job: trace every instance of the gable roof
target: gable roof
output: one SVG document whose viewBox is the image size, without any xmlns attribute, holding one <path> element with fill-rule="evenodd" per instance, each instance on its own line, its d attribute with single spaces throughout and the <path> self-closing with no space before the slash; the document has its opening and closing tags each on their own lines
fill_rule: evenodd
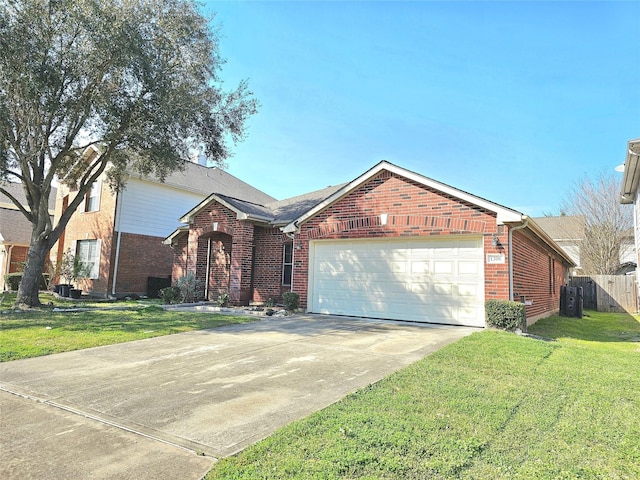
<svg viewBox="0 0 640 480">
<path fill-rule="evenodd" d="M 499 224 L 522 221 L 523 214 L 516 211 L 461 190 L 408 170 L 385 161 L 381 161 L 372 168 L 351 182 L 346 184 L 323 201 L 290 222 L 283 230 L 286 234 L 297 230 L 297 226 L 349 193 L 355 190 L 385 170 L 404 177 L 428 187 L 442 192 L 495 213 Z"/>
<path fill-rule="evenodd" d="M 275 227 L 285 225 L 303 213 L 321 202 L 343 186 L 337 185 L 280 201 L 272 201 L 262 204 L 251 202 L 216 192 L 210 195 L 179 219 L 180 223 L 189 223 L 197 213 L 212 202 L 216 201 L 235 212 L 239 220 L 249 220 L 269 224 Z"/>
<path fill-rule="evenodd" d="M 640 139 L 630 140 L 627 145 L 627 152 L 624 167 L 624 174 L 622 183 L 621 198 L 621 204 L 632 204 L 636 197 L 640 180 Z"/>
<path fill-rule="evenodd" d="M 280 226 L 285 233 L 290 233 L 296 231 L 298 225 L 375 177 L 381 172 L 386 170 L 495 213 L 499 224 L 522 222 L 524 215 L 516 210 L 511 209 L 416 173 L 397 166 L 386 161 L 382 161 L 351 182 L 329 187 L 302 195 L 283 200 L 263 203 L 250 201 L 225 194 L 221 192 L 214 192 L 193 208 L 178 220 L 182 223 L 189 223 L 198 212 L 213 201 L 217 201 L 236 213 L 241 220 L 251 220 L 267 223 L 274 226 Z"/>
<path fill-rule="evenodd" d="M 284 200 L 262 204 L 236 198 L 219 193 L 212 193 L 178 220 L 183 223 L 190 223 L 199 212 L 212 202 L 216 201 L 236 213 L 238 220 L 248 220 L 279 228 L 285 233 L 297 232 L 299 225 L 377 176 L 381 171 L 388 171 L 486 210 L 495 213 L 498 224 L 512 224 L 523 225 L 560 255 L 569 265 L 575 265 L 571 259 L 545 230 L 532 219 L 522 213 L 424 176 L 397 166 L 386 161 L 382 161 L 353 181 L 319 190 Z M 187 233 L 185 227 L 180 227 L 163 241 L 168 244 Z"/>
</svg>

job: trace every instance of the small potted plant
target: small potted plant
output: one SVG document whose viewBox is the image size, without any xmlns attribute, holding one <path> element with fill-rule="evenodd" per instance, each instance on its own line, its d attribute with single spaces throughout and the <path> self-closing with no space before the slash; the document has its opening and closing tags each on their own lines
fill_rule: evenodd
<svg viewBox="0 0 640 480">
<path fill-rule="evenodd" d="M 74 257 L 69 248 L 64 254 L 58 266 L 58 272 L 61 282 L 58 286 L 58 292 L 60 296 L 65 297 L 69 297 L 69 292 L 72 286 L 70 283 L 73 272 L 73 265 Z"/>
<path fill-rule="evenodd" d="M 86 264 L 78 257 L 74 255 L 73 262 L 73 266 L 71 280 L 75 284 L 76 288 L 71 288 L 69 292 L 71 298 L 76 299 L 81 299 L 82 289 L 78 288 L 79 286 L 79 280 L 81 280 L 90 277 L 90 266 Z"/>
<path fill-rule="evenodd" d="M 59 269 L 60 273 L 60 277 L 65 279 L 68 282 L 60 285 L 59 290 L 60 295 L 64 297 L 70 297 L 76 299 L 82 298 L 81 297 L 82 290 L 78 288 L 72 288 L 74 284 L 78 287 L 78 281 L 88 277 L 90 273 L 90 267 L 83 262 L 80 258 L 72 254 L 70 250 L 64 253 Z"/>
</svg>

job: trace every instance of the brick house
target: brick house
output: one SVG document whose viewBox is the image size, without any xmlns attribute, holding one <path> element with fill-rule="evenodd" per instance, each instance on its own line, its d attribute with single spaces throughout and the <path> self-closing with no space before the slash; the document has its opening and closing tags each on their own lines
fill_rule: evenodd
<svg viewBox="0 0 640 480">
<path fill-rule="evenodd" d="M 213 301 L 220 293 L 228 293 L 234 303 L 263 302 L 290 290 L 299 294 L 302 307 L 308 312 L 479 326 L 484 326 L 484 302 L 488 299 L 512 299 L 526 302 L 528 323 L 558 311 L 560 286 L 565 283 L 572 260 L 532 219 L 516 211 L 383 161 L 351 182 L 283 201 L 265 203 L 249 202 L 218 193 L 211 194 L 180 218 L 182 225 L 164 240 L 174 249 L 173 279 L 191 270 L 204 282 L 204 297 Z"/>
<path fill-rule="evenodd" d="M 9 198 L 0 193 L 0 291 L 7 289 L 6 278 L 7 274 L 19 272 L 23 269 L 22 265 L 27 259 L 27 255 L 31 239 L 32 225 Z M 28 203 L 22 185 L 18 183 L 9 183 L 2 186 L 28 210 Z M 52 189 L 49 199 L 50 206 L 56 197 L 56 189 Z M 44 266 L 44 273 L 48 271 L 49 263 Z M 54 211 L 50 210 L 51 219 Z"/>
<path fill-rule="evenodd" d="M 70 220 L 56 246 L 52 249 L 51 256 L 54 261 L 60 261 L 64 252 L 70 251 L 92 267 L 90 278 L 82 281 L 80 286 L 85 292 L 97 297 L 121 297 L 134 294 L 147 295 L 149 277 L 171 277 L 174 252 L 162 241 L 175 227 L 176 219 L 195 204 L 214 191 L 232 195 L 253 202 L 271 202 L 273 198 L 216 167 L 209 168 L 199 163 L 187 163 L 182 171 L 173 172 L 162 183 L 158 179 L 131 174 L 124 189 L 114 194 L 103 177 L 97 181 L 81 206 Z M 73 198 L 74 192 L 61 184 L 56 200 L 55 215 L 56 221 Z M 97 149 L 89 148 L 84 154 L 89 158 L 100 153 Z"/>
</svg>

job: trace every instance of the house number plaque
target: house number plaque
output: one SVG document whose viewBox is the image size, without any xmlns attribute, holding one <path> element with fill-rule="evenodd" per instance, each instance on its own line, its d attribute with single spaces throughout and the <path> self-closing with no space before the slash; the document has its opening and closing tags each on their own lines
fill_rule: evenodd
<svg viewBox="0 0 640 480">
<path fill-rule="evenodd" d="M 503 254 L 487 254 L 486 257 L 486 263 L 489 264 L 504 264 L 505 262 L 505 255 Z"/>
</svg>

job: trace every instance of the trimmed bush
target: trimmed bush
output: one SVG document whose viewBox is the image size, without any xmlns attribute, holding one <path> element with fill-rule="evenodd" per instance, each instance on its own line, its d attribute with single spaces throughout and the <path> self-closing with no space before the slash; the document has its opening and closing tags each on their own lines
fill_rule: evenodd
<svg viewBox="0 0 640 480">
<path fill-rule="evenodd" d="M 518 302 L 500 300 L 487 300 L 485 303 L 486 321 L 488 326 L 499 329 L 512 331 L 518 328 L 526 332 L 526 313 L 525 304 Z"/>
<path fill-rule="evenodd" d="M 5 279 L 6 287 L 9 290 L 13 290 L 13 291 L 17 290 L 22 277 L 22 273 L 12 273 L 5 275 Z"/>
<path fill-rule="evenodd" d="M 7 290 L 17 291 L 22 278 L 22 272 L 16 272 L 5 275 L 5 280 Z M 49 274 L 42 274 L 39 288 L 42 290 L 47 290 L 47 287 L 49 279 Z"/>
<path fill-rule="evenodd" d="M 159 295 L 162 300 L 163 304 L 176 304 L 181 302 L 182 295 L 180 289 L 180 288 L 173 286 L 163 288 L 159 290 Z"/>
<path fill-rule="evenodd" d="M 287 311 L 293 312 L 298 309 L 299 303 L 299 294 L 292 292 L 287 292 L 283 294 L 283 303 Z"/>
</svg>

